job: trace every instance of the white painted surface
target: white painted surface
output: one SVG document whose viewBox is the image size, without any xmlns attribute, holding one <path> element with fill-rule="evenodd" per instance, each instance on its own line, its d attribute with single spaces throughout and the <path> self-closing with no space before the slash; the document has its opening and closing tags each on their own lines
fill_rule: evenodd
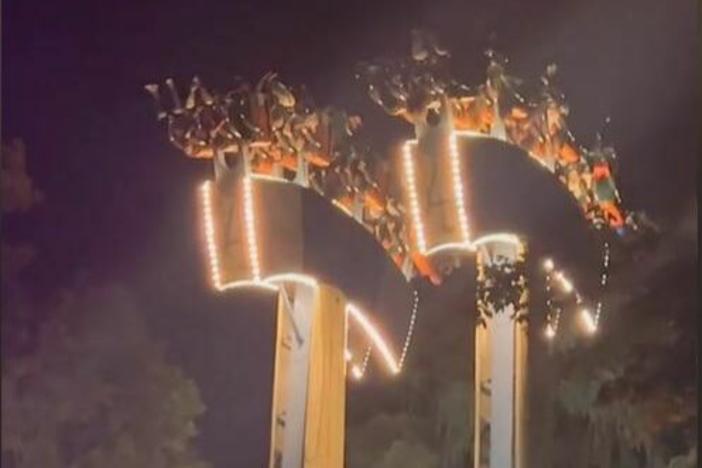
<svg viewBox="0 0 702 468">
<path fill-rule="evenodd" d="M 514 372 L 514 324 L 510 317 L 513 312 L 513 307 L 509 305 L 506 309 L 496 314 L 487 324 L 492 330 L 492 362 L 491 405 L 490 468 L 513 468 L 513 462 L 512 443 L 514 434 L 514 404 L 513 382 Z"/>
<path fill-rule="evenodd" d="M 281 468 L 301 468 L 303 463 L 303 456 L 305 436 L 305 421 L 309 365 L 312 319 L 315 304 L 317 287 L 298 283 L 295 287 L 295 294 L 290 309 L 289 326 L 286 331 L 287 338 L 285 343 L 291 348 L 288 357 L 286 376 L 287 380 L 286 397 L 278 411 L 278 416 L 284 420 L 285 425 L 284 430 Z"/>
</svg>

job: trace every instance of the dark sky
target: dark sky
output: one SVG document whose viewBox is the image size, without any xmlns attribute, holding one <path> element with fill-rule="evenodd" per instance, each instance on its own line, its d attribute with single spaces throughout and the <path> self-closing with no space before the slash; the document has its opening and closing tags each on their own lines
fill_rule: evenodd
<svg viewBox="0 0 702 468">
<path fill-rule="evenodd" d="M 610 135 L 620 155 L 620 189 L 628 204 L 663 217 L 694 194 L 696 137 L 695 4 L 691 1 L 630 0 L 573 2 L 524 1 L 336 2 L 140 2 L 140 8 L 127 2 L 46 2 L 27 0 L 3 2 L 2 137 L 22 136 L 30 150 L 30 170 L 47 196 L 37 241 L 58 269 L 98 268 L 107 275 L 131 275 L 147 266 L 149 255 L 165 247 L 174 256 L 188 247 L 192 226 L 175 219 L 192 211 L 193 201 L 189 192 L 210 167 L 185 159 L 166 143 L 165 130 L 156 124 L 142 84 L 172 76 L 185 85 L 196 72 L 207 82 L 223 86 L 236 74 L 255 79 L 268 69 L 278 70 L 291 84 L 307 83 L 320 103 L 336 103 L 360 111 L 371 121 L 387 121 L 350 79 L 355 60 L 407 52 L 409 28 L 419 25 L 433 28 L 453 52 L 455 73 L 473 84 L 482 79 L 484 62 L 481 52 L 491 41 L 511 56 L 517 73 L 533 80 L 549 60 L 561 64 L 561 82 L 570 99 L 576 137 L 587 143 L 606 115 L 613 117 Z M 181 237 L 180 244 L 163 245 L 172 241 L 175 229 Z"/>
<path fill-rule="evenodd" d="M 360 112 L 367 120 L 366 132 L 377 138 L 379 147 L 392 143 L 386 136 L 387 119 L 363 95 L 351 77 L 356 60 L 407 53 L 410 27 L 422 26 L 434 29 L 453 54 L 453 72 L 472 84 L 483 79 L 483 50 L 492 43 L 511 57 L 515 73 L 533 81 L 550 60 L 560 65 L 560 81 L 571 102 L 571 124 L 577 139 L 588 144 L 606 115 L 613 118 L 609 137 L 619 151 L 620 188 L 626 204 L 662 220 L 673 220 L 689 203 L 694 194 L 698 148 L 696 44 L 696 4 L 691 0 L 630 0 L 548 1 L 544 0 L 340 2 L 187 1 L 183 0 L 139 2 L 4 0 L 2 15 L 2 138 L 22 137 L 28 146 L 30 172 L 46 196 L 44 204 L 20 222 L 40 250 L 42 261 L 31 273 L 35 285 L 51 288 L 70 282 L 80 272 L 131 285 L 151 308 L 160 312 L 160 323 L 177 339 L 186 340 L 182 322 L 173 323 L 163 314 L 206 308 L 204 274 L 194 215 L 195 187 L 209 172 L 209 164 L 187 160 L 167 143 L 165 129 L 157 124 L 142 85 L 172 76 L 184 86 L 195 73 L 208 83 L 223 87 L 236 74 L 254 80 L 271 68 L 292 84 L 307 83 L 319 103 L 341 105 Z M 253 337 L 243 337 L 232 352 L 244 350 Z"/>
</svg>

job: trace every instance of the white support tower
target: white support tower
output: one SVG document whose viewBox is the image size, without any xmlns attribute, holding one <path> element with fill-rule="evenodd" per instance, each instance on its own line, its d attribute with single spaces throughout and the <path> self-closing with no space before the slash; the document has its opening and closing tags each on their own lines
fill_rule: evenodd
<svg viewBox="0 0 702 468">
<path fill-rule="evenodd" d="M 476 325 L 475 338 L 475 403 L 474 468 L 526 468 L 525 443 L 524 439 L 526 391 L 527 326 L 525 320 L 519 320 L 526 315 L 526 308 L 502 301 L 479 305 L 481 321 Z M 481 245 L 477 252 L 477 261 L 480 271 L 479 281 L 501 288 L 510 283 L 485 272 L 499 265 L 515 266 L 523 259 L 524 249 L 521 243 L 494 241 Z M 520 300 L 526 298 L 526 286 L 523 281 L 520 285 L 513 285 Z"/>
<path fill-rule="evenodd" d="M 346 300 L 342 293 L 328 285 L 297 283 L 281 288 L 278 300 L 277 325 L 269 468 L 343 468 L 344 450 L 346 365 L 344 355 L 346 344 Z"/>
</svg>

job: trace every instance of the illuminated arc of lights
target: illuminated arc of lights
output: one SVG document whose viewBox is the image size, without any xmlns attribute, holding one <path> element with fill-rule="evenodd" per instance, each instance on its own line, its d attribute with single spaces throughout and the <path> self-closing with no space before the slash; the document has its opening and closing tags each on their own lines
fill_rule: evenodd
<svg viewBox="0 0 702 468">
<path fill-rule="evenodd" d="M 418 251 L 423 254 L 427 251 L 427 246 L 422 219 L 420 211 L 419 201 L 416 186 L 416 178 L 411 148 L 411 144 L 416 144 L 416 140 L 408 140 L 403 144 L 402 151 L 402 156 L 404 170 L 408 188 L 408 196 L 410 204 L 410 208 L 417 246 Z"/>
<path fill-rule="evenodd" d="M 400 369 L 391 351 L 378 331 L 358 307 L 351 303 L 347 303 L 346 310 L 355 321 L 357 322 L 370 338 L 374 345 L 381 355 L 386 364 L 393 374 L 398 374 Z"/>
<path fill-rule="evenodd" d="M 517 235 L 510 233 L 492 233 L 480 237 L 474 241 L 446 243 L 435 246 L 425 252 L 425 255 L 429 256 L 444 251 L 456 250 L 465 251 L 476 251 L 481 245 L 494 242 L 502 242 L 511 244 L 517 246 L 521 246 L 521 241 Z"/>
<path fill-rule="evenodd" d="M 510 243 L 516 246 L 521 246 L 522 244 L 518 236 L 514 234 L 510 233 L 495 233 L 482 236 L 471 243 L 472 248 L 475 250 L 479 246 L 487 243 L 496 242 Z"/>
<path fill-rule="evenodd" d="M 426 257 L 444 251 L 460 250 L 458 251 L 475 251 L 473 246 L 469 241 L 468 243 L 462 242 L 453 242 L 449 243 L 440 244 L 429 249 L 425 253 Z"/>
<path fill-rule="evenodd" d="M 313 276 L 297 273 L 287 273 L 271 275 L 261 280 L 260 277 L 252 280 L 241 280 L 223 284 L 221 278 L 220 263 L 216 241 L 212 208 L 211 182 L 206 180 L 201 187 L 201 191 L 207 248 L 211 276 L 214 287 L 218 292 L 236 288 L 253 287 L 262 288 L 271 291 L 279 291 L 278 283 L 293 282 L 313 287 L 317 287 L 319 283 Z M 393 374 L 400 373 L 401 366 L 395 359 L 386 342 L 376 328 L 354 304 L 347 304 L 346 311 L 361 327 L 373 344 L 379 351 L 384 360 Z M 415 300 L 408 330 L 403 348 L 402 359 L 406 356 L 410 344 L 416 318 L 418 299 L 415 291 Z M 370 346 L 364 359 L 363 368 L 359 369 L 361 377 L 364 373 L 370 354 Z M 357 373 L 352 369 L 353 374 Z"/>
<path fill-rule="evenodd" d="M 277 274 L 266 277 L 262 282 L 270 284 L 283 283 L 297 283 L 309 286 L 314 288 L 318 287 L 318 281 L 313 277 L 309 275 L 298 273 L 283 273 L 281 274 Z"/>
</svg>

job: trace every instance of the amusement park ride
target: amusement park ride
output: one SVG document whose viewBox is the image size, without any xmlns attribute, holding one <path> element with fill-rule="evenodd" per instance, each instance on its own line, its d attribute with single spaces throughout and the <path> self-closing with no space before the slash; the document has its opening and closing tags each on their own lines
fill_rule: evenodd
<svg viewBox="0 0 702 468">
<path fill-rule="evenodd" d="M 561 250 L 564 264 L 574 263 L 568 251 L 585 252 L 602 266 L 599 288 L 608 285 L 609 242 L 638 229 L 635 214 L 623 212 L 613 176 L 614 149 L 604 145 L 600 135 L 589 150 L 578 145 L 567 127 L 568 105 L 554 84 L 556 68 L 551 64 L 542 78 L 540 93 L 527 100 L 518 92 L 520 81 L 506 73 L 507 59 L 490 50 L 486 81 L 474 88 L 455 82 L 445 71 L 448 55 L 427 32 L 413 31 L 411 58 L 360 63 L 357 75 L 371 98 L 390 115 L 400 117 L 414 127 L 414 138 L 405 141 L 398 152 L 397 171 L 390 171 L 357 138 L 362 119 L 333 108 L 313 108 L 306 93 L 289 88 L 270 72 L 254 86 L 241 82 L 225 93 L 211 92 L 195 77 L 184 104 L 172 79 L 165 80 L 172 106 L 166 111 L 158 84 L 145 86 L 156 102 L 158 119 L 167 121 L 169 140 L 189 157 L 214 161 L 214 179 L 203 183 L 199 194 L 212 286 L 219 292 L 241 288 L 262 288 L 278 294 L 277 327 L 269 467 L 335 468 L 344 465 L 345 375 L 361 380 L 372 355 L 393 375 L 402 371 L 410 346 L 420 301 L 412 280 L 423 277 L 438 285 L 457 263 L 476 255 L 479 315 L 475 332 L 475 467 L 525 467 L 527 320 L 527 240 L 536 244 L 546 222 L 535 222 L 532 213 L 553 202 L 564 238 L 580 243 Z M 593 334 L 601 324 L 602 302 L 589 309 L 569 276 L 549 257 L 543 261 L 548 297 L 546 337 L 552 340 L 558 332 L 564 295 L 572 297 L 585 331 Z M 371 271 L 360 272 L 361 280 L 352 284 L 342 271 L 357 262 L 353 244 L 335 245 L 335 236 L 311 217 L 352 219 L 344 225 L 360 234 L 345 237 L 372 239 L 372 248 L 387 254 Z"/>
</svg>

